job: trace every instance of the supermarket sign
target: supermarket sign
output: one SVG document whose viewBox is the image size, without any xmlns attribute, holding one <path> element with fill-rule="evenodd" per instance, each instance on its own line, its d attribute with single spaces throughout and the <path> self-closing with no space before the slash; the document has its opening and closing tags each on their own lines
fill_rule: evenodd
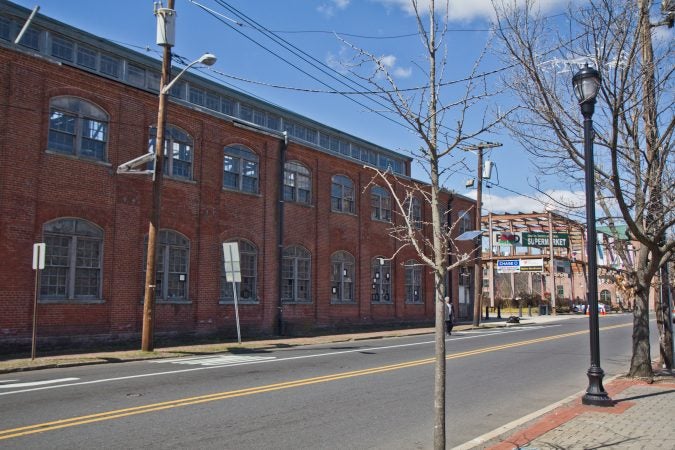
<svg viewBox="0 0 675 450">
<path fill-rule="evenodd" d="M 549 247 L 549 233 L 541 233 L 523 232 L 521 246 L 530 247 Z M 565 233 L 552 233 L 553 241 L 553 247 L 563 247 L 565 248 L 569 247 L 569 235 Z"/>
<path fill-rule="evenodd" d="M 497 261 L 497 273 L 509 273 L 532 272 L 543 272 L 544 267 L 543 258 L 537 258 L 535 259 L 522 259 L 500 260 Z"/>
</svg>

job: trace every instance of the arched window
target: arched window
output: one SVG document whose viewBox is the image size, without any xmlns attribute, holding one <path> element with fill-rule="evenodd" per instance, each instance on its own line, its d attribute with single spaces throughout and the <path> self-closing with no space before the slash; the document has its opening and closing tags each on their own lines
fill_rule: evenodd
<svg viewBox="0 0 675 450">
<path fill-rule="evenodd" d="M 335 303 L 350 303 L 354 302 L 354 258 L 350 253 L 343 251 L 338 251 L 331 256 L 331 301 Z"/>
<path fill-rule="evenodd" d="M 389 192 L 383 188 L 378 186 L 373 186 L 371 189 L 371 217 L 375 220 L 391 222 L 391 198 Z"/>
<path fill-rule="evenodd" d="M 602 290 L 600 293 L 600 302 L 605 304 L 607 305 L 611 305 L 611 294 L 609 290 Z"/>
<path fill-rule="evenodd" d="M 343 175 L 336 175 L 332 177 L 331 198 L 331 211 L 354 213 L 355 209 L 354 194 L 354 186 L 351 179 Z"/>
<path fill-rule="evenodd" d="M 74 97 L 63 96 L 50 99 L 50 112 L 48 142 L 48 148 L 56 152 L 83 158 L 101 161 L 106 161 L 106 146 L 108 138 L 108 115 L 99 107 L 85 100 Z"/>
<path fill-rule="evenodd" d="M 372 279 L 372 302 L 379 303 L 393 303 L 393 295 L 391 291 L 392 280 L 391 261 L 382 257 L 375 257 L 372 261 L 371 269 Z"/>
<path fill-rule="evenodd" d="M 223 188 L 245 192 L 254 193 L 258 193 L 259 189 L 259 158 L 254 152 L 242 145 L 235 144 L 224 148 L 223 181 Z"/>
<path fill-rule="evenodd" d="M 239 247 L 241 278 L 241 283 L 238 283 L 237 301 L 243 303 L 258 303 L 257 292 L 257 260 L 258 250 L 253 244 L 245 240 L 238 240 Z M 234 303 L 234 293 L 232 283 L 227 281 L 224 271 L 224 264 L 221 264 L 221 280 L 220 297 L 222 303 Z"/>
<path fill-rule="evenodd" d="M 284 169 L 284 200 L 301 203 L 310 204 L 311 200 L 311 180 L 310 171 L 299 162 L 292 161 L 285 163 Z"/>
<path fill-rule="evenodd" d="M 292 246 L 283 249 L 282 276 L 282 289 L 281 296 L 283 302 L 311 302 L 310 284 L 311 268 L 311 256 L 308 250 L 300 246 Z"/>
<path fill-rule="evenodd" d="M 405 278 L 406 300 L 407 303 L 423 303 L 422 286 L 422 274 L 423 266 L 415 260 L 410 260 L 405 262 Z"/>
<path fill-rule="evenodd" d="M 92 223 L 82 219 L 72 218 L 54 220 L 43 225 L 43 231 L 44 241 L 46 245 L 45 268 L 41 274 L 40 299 L 51 299 L 85 300 L 101 299 L 101 279 L 103 231 Z"/>
<path fill-rule="evenodd" d="M 161 230 L 158 235 L 156 272 L 156 299 L 162 301 L 188 301 L 189 254 L 190 248 L 188 239 L 179 233 L 169 230 Z M 144 243 L 146 242 L 143 267 L 145 272 L 147 257 L 147 235 Z"/>
<path fill-rule="evenodd" d="M 175 178 L 192 180 L 193 153 L 193 139 L 188 133 L 179 128 L 168 124 L 165 128 L 165 140 L 163 166 L 163 171 L 164 175 Z M 154 126 L 150 128 L 150 138 L 149 151 L 154 153 L 157 130 Z"/>
</svg>

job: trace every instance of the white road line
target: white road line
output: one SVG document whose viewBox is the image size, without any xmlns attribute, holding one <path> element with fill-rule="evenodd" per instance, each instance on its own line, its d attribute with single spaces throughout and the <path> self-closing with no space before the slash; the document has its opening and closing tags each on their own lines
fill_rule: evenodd
<svg viewBox="0 0 675 450">
<path fill-rule="evenodd" d="M 155 360 L 151 363 L 168 363 L 188 365 L 221 366 L 237 364 L 241 363 L 254 362 L 277 359 L 276 357 L 270 356 L 251 356 L 229 355 L 217 355 L 213 356 L 205 356 L 194 358 L 180 358 L 168 360 Z"/>
<path fill-rule="evenodd" d="M 78 378 L 70 378 L 64 378 L 58 379 L 29 382 L 18 383 L 4 384 L 0 385 L 0 389 L 14 388 L 18 388 L 43 385 L 72 381 L 80 380 Z M 16 381 L 14 380 L 6 380 L 2 383 L 9 381 Z"/>
<path fill-rule="evenodd" d="M 0 392 L 0 396 L 10 395 L 35 391 L 103 383 L 158 376 L 169 375 L 228 367 L 251 364 L 256 364 L 280 362 L 294 360 L 331 356 L 368 351 L 383 350 L 433 344 L 434 340 L 420 342 L 377 347 L 368 347 L 323 353 L 311 355 L 305 355 L 282 358 L 258 360 L 231 364 L 227 366 L 218 365 L 166 371 L 94 380 L 71 383 L 53 386 L 45 386 L 6 392 Z M 446 338 L 446 341 L 455 341 L 493 336 L 497 333 L 487 333 L 468 336 L 459 336 L 451 338 Z M 518 331 L 524 331 L 532 327 L 517 328 Z"/>
</svg>

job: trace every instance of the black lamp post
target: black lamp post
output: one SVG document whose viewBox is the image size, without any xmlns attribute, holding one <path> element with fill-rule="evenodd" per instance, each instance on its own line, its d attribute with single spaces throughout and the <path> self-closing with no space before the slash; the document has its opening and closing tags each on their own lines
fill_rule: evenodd
<svg viewBox="0 0 675 450">
<path fill-rule="evenodd" d="M 612 406 L 613 402 L 604 389 L 602 382 L 604 373 L 600 366 L 598 308 L 597 279 L 597 242 L 595 211 L 595 194 L 594 171 L 593 142 L 594 133 L 592 119 L 595 103 L 601 80 L 599 72 L 587 65 L 574 75 L 572 81 L 575 94 L 579 102 L 584 121 L 585 190 L 587 224 L 588 290 L 587 296 L 589 308 L 590 348 L 591 352 L 591 365 L 587 372 L 589 383 L 587 390 L 582 399 L 582 404 L 600 406 Z"/>
</svg>

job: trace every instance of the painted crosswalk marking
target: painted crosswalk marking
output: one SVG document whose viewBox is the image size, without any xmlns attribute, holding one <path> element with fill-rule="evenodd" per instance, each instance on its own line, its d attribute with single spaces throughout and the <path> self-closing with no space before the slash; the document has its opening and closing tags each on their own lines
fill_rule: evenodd
<svg viewBox="0 0 675 450">
<path fill-rule="evenodd" d="M 233 355 L 215 355 L 211 356 L 205 356 L 185 357 L 169 359 L 154 360 L 153 363 L 169 363 L 187 365 L 214 366 L 221 366 L 234 365 L 267 361 L 277 359 L 273 356 L 255 356 Z"/>
</svg>

